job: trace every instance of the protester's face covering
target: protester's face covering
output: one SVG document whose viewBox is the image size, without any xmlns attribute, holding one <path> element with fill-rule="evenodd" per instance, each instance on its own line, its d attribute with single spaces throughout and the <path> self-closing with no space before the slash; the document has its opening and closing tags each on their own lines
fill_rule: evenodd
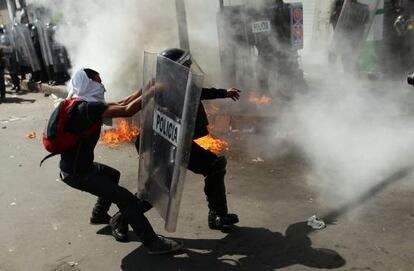
<svg viewBox="0 0 414 271">
<path fill-rule="evenodd" d="M 70 97 L 79 98 L 84 100 L 88 102 L 101 102 L 105 103 L 105 96 L 104 98 L 105 89 L 104 85 L 101 83 L 101 79 L 98 73 L 96 73 L 89 77 L 86 71 L 83 69 L 76 72 L 73 76 L 71 80 L 70 85 L 71 89 L 68 96 Z"/>
</svg>

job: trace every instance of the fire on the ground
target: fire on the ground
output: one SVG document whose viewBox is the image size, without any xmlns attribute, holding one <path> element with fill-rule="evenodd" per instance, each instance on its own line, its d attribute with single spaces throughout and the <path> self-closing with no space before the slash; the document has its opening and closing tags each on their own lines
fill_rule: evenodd
<svg viewBox="0 0 414 271">
<path fill-rule="evenodd" d="M 112 146 L 116 146 L 123 143 L 133 141 L 139 134 L 139 129 L 137 125 L 133 122 L 125 119 L 119 119 L 117 128 L 113 128 L 102 131 L 100 141 L 104 144 Z M 194 141 L 203 148 L 217 154 L 224 150 L 228 150 L 229 144 L 226 142 L 217 138 L 216 138 L 209 134 Z"/>
</svg>

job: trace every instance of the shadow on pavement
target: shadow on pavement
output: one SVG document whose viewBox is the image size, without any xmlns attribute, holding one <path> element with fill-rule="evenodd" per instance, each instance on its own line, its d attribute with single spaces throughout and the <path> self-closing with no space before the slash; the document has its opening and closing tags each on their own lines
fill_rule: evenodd
<svg viewBox="0 0 414 271">
<path fill-rule="evenodd" d="M 132 252 L 122 260 L 121 269 L 125 271 L 140 270 L 186 270 L 190 271 L 215 270 L 247 270 L 268 271 L 293 265 L 303 265 L 308 267 L 332 269 L 339 268 L 345 265 L 346 261 L 335 251 L 328 249 L 312 247 L 312 243 L 308 235 L 312 230 L 304 221 L 289 226 L 284 235 L 278 232 L 273 232 L 264 228 L 236 227 L 224 238 L 220 240 L 192 239 L 182 239 L 185 248 L 178 254 L 173 255 L 153 256 L 148 255 L 143 245 Z"/>
<path fill-rule="evenodd" d="M 96 234 L 101 235 L 107 235 L 112 237 L 111 228 L 109 225 L 107 225 L 97 231 Z M 133 231 L 129 230 L 128 235 L 129 241 L 135 241 L 140 242 L 140 239 L 135 235 Z M 114 242 L 116 242 L 115 240 L 114 238 Z M 131 228 L 130 226 L 129 229 Z"/>
<path fill-rule="evenodd" d="M 324 220 L 326 224 L 333 224 L 336 222 L 337 218 L 363 204 L 380 193 L 387 188 L 393 184 L 403 179 L 409 175 L 413 173 L 413 168 L 409 167 L 405 167 L 397 171 L 392 174 L 387 178 L 385 178 L 359 196 L 334 210 L 324 216 L 323 216 L 322 220 Z"/>
<path fill-rule="evenodd" d="M 1 103 L 16 103 L 20 104 L 29 103 L 33 103 L 37 100 L 33 99 L 27 99 L 16 97 L 18 96 L 10 97 L 6 96 L 2 101 L 1 99 Z"/>
</svg>

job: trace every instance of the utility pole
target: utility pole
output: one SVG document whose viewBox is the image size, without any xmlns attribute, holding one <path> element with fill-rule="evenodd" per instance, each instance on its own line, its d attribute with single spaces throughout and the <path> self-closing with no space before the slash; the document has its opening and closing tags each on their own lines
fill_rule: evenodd
<svg viewBox="0 0 414 271">
<path fill-rule="evenodd" d="M 178 27 L 178 31 L 179 37 L 180 47 L 185 50 L 189 50 L 190 49 L 188 33 L 187 22 L 185 6 L 185 4 L 184 0 L 176 0 L 176 10 Z"/>
</svg>

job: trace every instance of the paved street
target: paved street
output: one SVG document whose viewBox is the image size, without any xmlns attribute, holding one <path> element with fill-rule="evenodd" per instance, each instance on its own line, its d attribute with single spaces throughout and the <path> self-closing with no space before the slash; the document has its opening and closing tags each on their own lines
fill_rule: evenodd
<svg viewBox="0 0 414 271">
<path fill-rule="evenodd" d="M 207 223 L 207 207 L 203 191 L 203 178 L 189 172 L 186 181 L 177 233 L 166 233 L 163 228 L 163 222 L 155 210 L 149 212 L 148 217 L 157 232 L 183 241 L 185 249 L 175 255 L 161 256 L 149 256 L 131 231 L 129 243 L 119 243 L 114 240 L 106 227 L 89 225 L 89 216 L 95 200 L 93 196 L 71 189 L 58 179 L 57 157 L 47 160 L 40 169 L 39 162 L 47 154 L 41 144 L 41 133 L 52 108 L 52 100 L 41 93 L 26 93 L 13 97 L 9 93 L 6 103 L 0 104 L 0 152 L 2 157 L 0 167 L 0 271 L 52 271 L 172 270 L 200 271 L 205 270 L 302 270 L 325 269 L 348 270 L 414 270 L 414 208 L 413 204 L 414 188 L 414 177 L 408 169 L 386 179 L 363 198 L 339 208 L 325 205 L 318 201 L 317 191 L 304 180 L 312 174 L 306 162 L 297 154 L 291 152 L 279 157 L 258 157 L 265 146 L 257 135 L 256 155 L 247 154 L 242 141 L 232 140 L 229 151 L 225 153 L 228 159 L 227 189 L 230 210 L 240 215 L 240 224 L 226 232 L 208 230 Z M 121 170 L 121 184 L 135 192 L 137 184 L 137 157 L 133 144 L 126 144 L 115 148 L 99 145 L 96 151 L 96 160 Z M 306 225 L 306 221 L 313 213 L 326 218 L 327 228 L 319 231 L 313 231 Z M 32 132 L 36 132 L 36 138 L 32 139 L 25 137 Z M 111 214 L 117 211 L 112 207 Z"/>
</svg>

